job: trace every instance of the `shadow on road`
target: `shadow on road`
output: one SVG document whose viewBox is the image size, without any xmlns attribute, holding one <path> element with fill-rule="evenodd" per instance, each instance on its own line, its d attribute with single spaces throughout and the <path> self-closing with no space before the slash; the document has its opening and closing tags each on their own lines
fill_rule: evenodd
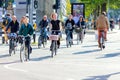
<svg viewBox="0 0 120 80">
<path fill-rule="evenodd" d="M 0 55 L 0 58 L 3 58 L 11 56 L 8 54 L 3 54 L 5 55 Z"/>
<path fill-rule="evenodd" d="M 89 78 L 83 79 L 81 80 L 108 80 L 109 77 L 120 74 L 120 72 L 115 72 L 117 73 L 113 73 L 104 75 L 93 76 L 89 76 Z"/>
<path fill-rule="evenodd" d="M 98 45 L 87 45 L 85 46 L 81 46 L 84 47 L 98 47 Z"/>
<path fill-rule="evenodd" d="M 100 51 L 100 49 L 93 49 L 95 50 L 90 50 L 78 52 L 72 53 L 76 55 L 79 54 L 86 54 L 96 52 Z"/>
<path fill-rule="evenodd" d="M 31 58 L 31 61 L 41 61 L 52 57 L 50 56 L 46 56 L 42 57 L 36 58 Z"/>
<path fill-rule="evenodd" d="M 3 65 L 16 63 L 20 62 L 20 60 L 17 60 L 17 61 L 5 62 L 0 63 L 0 65 Z"/>
<path fill-rule="evenodd" d="M 102 57 L 97 58 L 97 59 L 106 58 L 110 58 L 115 57 L 120 55 L 120 52 L 116 52 L 118 53 L 112 53 L 106 54 Z"/>
</svg>

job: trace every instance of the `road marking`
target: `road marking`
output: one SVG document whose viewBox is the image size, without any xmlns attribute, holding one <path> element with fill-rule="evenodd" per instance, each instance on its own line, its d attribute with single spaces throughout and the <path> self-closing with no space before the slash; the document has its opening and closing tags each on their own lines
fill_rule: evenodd
<svg viewBox="0 0 120 80">
<path fill-rule="evenodd" d="M 15 65 L 13 64 L 6 64 L 8 65 L 4 65 L 4 68 L 14 71 L 24 72 L 28 72 L 28 71 L 21 69 L 20 69 L 9 67 L 10 66 Z"/>
<path fill-rule="evenodd" d="M 76 80 L 72 78 L 68 78 L 70 79 L 66 79 L 69 80 Z"/>
</svg>

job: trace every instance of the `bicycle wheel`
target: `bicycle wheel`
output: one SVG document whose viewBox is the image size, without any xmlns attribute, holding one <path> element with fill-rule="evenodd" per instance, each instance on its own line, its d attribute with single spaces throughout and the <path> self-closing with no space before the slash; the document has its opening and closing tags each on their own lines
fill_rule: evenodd
<svg viewBox="0 0 120 80">
<path fill-rule="evenodd" d="M 29 48 L 25 47 L 25 61 L 26 61 L 30 60 L 28 58 L 29 54 L 28 56 L 29 52 L 28 54 L 28 49 Z"/>
<path fill-rule="evenodd" d="M 77 33 L 77 46 L 79 44 L 80 38 L 79 33 Z"/>
<path fill-rule="evenodd" d="M 42 44 L 41 39 L 41 37 L 39 35 L 38 42 L 38 48 L 42 47 L 41 46 L 41 42 Z"/>
<path fill-rule="evenodd" d="M 69 43 L 67 39 L 66 41 L 66 43 L 67 49 L 69 47 Z"/>
<path fill-rule="evenodd" d="M 52 48 L 51 53 L 51 57 L 53 57 L 55 52 L 55 41 L 52 41 Z"/>
<path fill-rule="evenodd" d="M 100 41 L 100 48 L 102 51 L 103 47 L 103 38 L 101 36 Z"/>
<path fill-rule="evenodd" d="M 46 39 L 42 38 L 42 42 L 44 49 L 45 47 L 45 40 Z"/>
<path fill-rule="evenodd" d="M 9 54 L 11 57 L 12 51 L 12 41 L 10 39 L 9 46 Z"/>
<path fill-rule="evenodd" d="M 25 53 L 25 47 L 23 46 L 21 46 L 20 51 L 20 61 L 23 62 L 25 61 L 25 55 L 26 51 Z"/>
<path fill-rule="evenodd" d="M 57 41 L 55 41 L 55 55 L 57 55 L 57 50 L 58 44 L 57 46 Z"/>
</svg>

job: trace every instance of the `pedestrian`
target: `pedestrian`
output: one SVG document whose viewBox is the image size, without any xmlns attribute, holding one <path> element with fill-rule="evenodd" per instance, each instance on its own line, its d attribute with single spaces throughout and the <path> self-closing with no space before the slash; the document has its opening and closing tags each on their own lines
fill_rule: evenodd
<svg viewBox="0 0 120 80">
<path fill-rule="evenodd" d="M 104 35 L 105 33 L 104 38 L 106 42 L 107 40 L 107 32 L 109 28 L 108 23 L 108 18 L 106 17 L 106 13 L 105 12 L 101 12 L 103 13 L 98 17 L 96 21 L 96 25 L 98 32 L 98 45 L 100 48 L 100 38 L 102 34 L 99 33 L 101 32 L 99 31 L 104 30 Z"/>
<path fill-rule="evenodd" d="M 34 34 L 33 32 L 33 40 L 35 44 L 36 41 L 36 33 L 37 25 L 35 21 L 33 23 Z"/>
</svg>

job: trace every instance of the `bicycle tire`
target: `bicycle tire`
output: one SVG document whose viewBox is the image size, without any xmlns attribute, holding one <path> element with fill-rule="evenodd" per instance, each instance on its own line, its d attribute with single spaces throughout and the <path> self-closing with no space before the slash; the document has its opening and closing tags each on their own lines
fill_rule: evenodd
<svg viewBox="0 0 120 80">
<path fill-rule="evenodd" d="M 9 54 L 11 57 L 12 53 L 12 41 L 10 39 L 9 44 Z"/>
<path fill-rule="evenodd" d="M 25 61 L 28 61 L 29 60 L 28 57 L 30 53 L 28 53 L 28 49 L 29 48 L 25 47 Z"/>
<path fill-rule="evenodd" d="M 78 32 L 77 35 L 77 45 L 79 45 L 80 37 Z"/>
<path fill-rule="evenodd" d="M 58 45 L 57 47 L 57 42 L 55 40 L 55 55 L 57 55 L 57 49 Z"/>
<path fill-rule="evenodd" d="M 52 46 L 51 57 L 53 58 L 55 51 L 55 41 L 52 41 Z"/>
<path fill-rule="evenodd" d="M 38 42 L 38 47 L 40 50 L 41 46 L 41 40 L 39 35 Z"/>
<path fill-rule="evenodd" d="M 25 49 L 26 48 L 22 47 L 20 49 L 20 61 L 23 62 L 25 61 Z"/>
</svg>

